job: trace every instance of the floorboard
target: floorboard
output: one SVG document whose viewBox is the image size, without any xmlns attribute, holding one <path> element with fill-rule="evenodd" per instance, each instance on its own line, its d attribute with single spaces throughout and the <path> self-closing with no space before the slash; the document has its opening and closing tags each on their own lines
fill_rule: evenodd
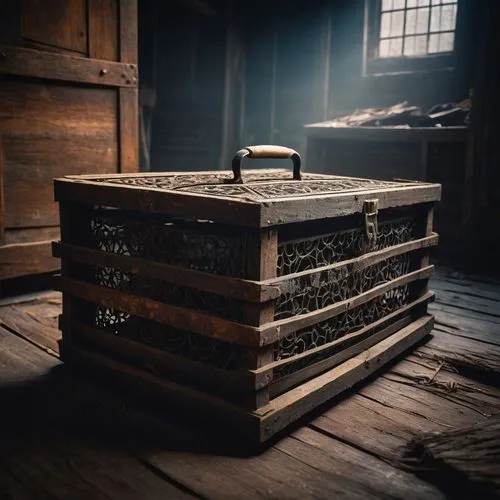
<svg viewBox="0 0 500 500">
<path fill-rule="evenodd" d="M 426 432 L 442 431 L 486 421 L 500 412 L 500 284 L 490 280 L 477 280 L 445 270 L 439 270 L 431 285 L 438 296 L 430 311 L 436 316 L 436 326 L 429 340 L 401 359 L 391 364 L 381 375 L 357 387 L 354 391 L 313 415 L 259 455 L 247 456 L 231 443 L 222 442 L 203 430 L 190 427 L 172 414 L 159 418 L 122 394 L 91 383 L 69 370 L 59 362 L 57 321 L 61 306 L 61 296 L 53 292 L 1 300 L 0 306 L 0 398 L 2 407 L 0 433 L 0 497 L 8 499 L 45 498 L 146 499 L 167 498 L 240 499 L 267 498 L 279 499 L 320 498 L 445 498 L 437 487 L 404 470 L 399 460 L 409 440 Z"/>
</svg>

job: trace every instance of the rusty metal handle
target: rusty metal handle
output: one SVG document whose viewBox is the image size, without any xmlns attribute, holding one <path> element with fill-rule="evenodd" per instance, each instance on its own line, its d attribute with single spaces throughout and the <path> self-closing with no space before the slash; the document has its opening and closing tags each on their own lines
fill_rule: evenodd
<svg viewBox="0 0 500 500">
<path fill-rule="evenodd" d="M 301 157 L 295 150 L 286 147 L 273 145 L 259 145 L 246 147 L 238 151 L 233 158 L 232 163 L 232 170 L 234 175 L 233 179 L 226 181 L 229 183 L 234 183 L 239 184 L 243 183 L 241 175 L 241 163 L 244 157 L 259 159 L 291 159 L 293 163 L 293 180 L 301 180 L 301 175 L 300 171 L 301 165 Z"/>
</svg>

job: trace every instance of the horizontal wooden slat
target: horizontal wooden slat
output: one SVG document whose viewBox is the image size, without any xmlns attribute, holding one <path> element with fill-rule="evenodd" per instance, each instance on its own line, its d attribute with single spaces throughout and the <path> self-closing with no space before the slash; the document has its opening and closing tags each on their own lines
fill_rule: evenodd
<svg viewBox="0 0 500 500">
<path fill-rule="evenodd" d="M 223 423 L 227 430 L 235 431 L 257 441 L 264 442 L 316 407 L 351 387 L 376 371 L 423 338 L 431 331 L 433 324 L 432 317 L 424 316 L 381 342 L 320 376 L 276 398 L 259 410 L 249 412 L 241 410 L 236 406 L 221 399 L 161 378 L 152 374 L 109 359 L 101 355 L 63 343 L 63 360 L 84 369 L 90 376 L 103 376 L 121 387 L 154 404 L 161 405 L 167 401 L 170 408 L 175 405 L 178 410 L 203 419 Z"/>
<path fill-rule="evenodd" d="M 274 371 L 274 370 L 297 362 L 309 357 L 313 357 L 322 352 L 329 350 L 338 345 L 361 338 L 366 335 L 370 331 L 383 326 L 388 326 L 405 316 L 412 314 L 418 308 L 433 300 L 435 295 L 434 292 L 426 292 L 423 296 L 407 305 L 356 331 L 341 337 L 329 343 L 313 348 L 291 357 L 275 361 L 255 371 L 256 374 L 261 374 Z M 331 357 L 317 363 L 318 367 L 318 374 L 321 370 L 319 364 L 327 365 L 328 369 L 339 363 Z"/>
<path fill-rule="evenodd" d="M 441 188 L 439 184 L 416 185 L 403 185 L 397 188 L 366 190 L 317 196 L 308 196 L 267 200 L 259 202 L 240 199 L 161 190 L 156 188 L 98 182 L 89 179 L 61 178 L 55 180 L 55 196 L 57 201 L 74 201 L 86 204 L 101 205 L 145 212 L 167 213 L 176 216 L 186 216 L 244 227 L 262 228 L 284 224 L 344 216 L 362 212 L 365 200 L 377 198 L 379 210 L 391 208 L 439 201 L 441 194 Z"/>
<path fill-rule="evenodd" d="M 428 266 L 381 285 L 350 299 L 336 303 L 320 310 L 286 319 L 269 323 L 261 327 L 252 327 L 189 309 L 174 306 L 109 288 L 59 276 L 54 281 L 56 289 L 73 296 L 100 305 L 142 317 L 209 337 L 250 347 L 260 347 L 271 344 L 293 332 L 331 318 L 341 313 L 365 303 L 382 294 L 394 288 L 419 280 L 428 279 L 432 273 L 434 266 Z"/>
<path fill-rule="evenodd" d="M 54 80 L 83 83 L 103 86 L 122 87 L 137 87 L 137 68 L 136 64 L 97 60 L 44 51 L 0 45 L 0 73 Z"/>
<path fill-rule="evenodd" d="M 267 406 L 253 413 L 261 416 L 261 441 L 265 441 L 313 409 L 346 390 L 381 368 L 388 362 L 396 357 L 430 333 L 433 326 L 433 317 L 426 315 L 367 350 L 325 373 L 272 400 Z"/>
<path fill-rule="evenodd" d="M 51 249 L 52 241 L 42 241 L 44 242 L 16 244 L 0 246 L 0 279 L 12 278 L 26 275 L 56 271 L 60 268 L 60 264 L 58 260 L 52 257 Z"/>
<path fill-rule="evenodd" d="M 258 328 L 241 324 L 192 310 L 166 304 L 109 288 L 103 287 L 80 281 L 58 276 L 54 281 L 55 289 L 73 296 L 96 304 L 125 312 L 209 337 L 250 347 L 258 347 L 260 343 L 260 336 Z"/>
<path fill-rule="evenodd" d="M 360 191 L 356 193 L 340 193 L 333 195 L 311 196 L 292 199 L 274 199 L 263 203 L 260 215 L 260 227 L 266 227 L 275 225 L 344 216 L 363 212 L 363 207 L 366 200 L 378 199 L 378 210 L 439 201 L 441 196 L 441 186 L 437 184 L 429 184 L 427 185 L 414 185 L 395 188 L 367 191 Z"/>
<path fill-rule="evenodd" d="M 5 244 L 9 244 L 28 243 L 40 241 L 57 241 L 60 237 L 60 231 L 59 227 L 42 227 L 38 228 L 30 228 L 8 229 L 5 233 Z"/>
<path fill-rule="evenodd" d="M 266 284 L 279 287 L 280 291 L 280 295 L 287 293 L 290 285 L 294 286 L 294 280 L 308 276 L 343 268 L 345 267 L 349 273 L 360 271 L 392 257 L 437 245 L 439 237 L 434 233 L 430 236 L 426 237 L 394 246 L 347 260 L 334 263 L 330 265 L 301 272 L 262 282 Z"/>
<path fill-rule="evenodd" d="M 160 280 L 178 285 L 251 302 L 265 302 L 275 299 L 288 292 L 289 285 L 294 280 L 302 277 L 340 268 L 346 267 L 349 272 L 356 272 L 389 258 L 409 252 L 436 245 L 438 240 L 438 235 L 434 234 L 428 237 L 405 243 L 358 257 L 319 268 L 260 282 L 227 277 L 147 260 L 134 257 L 110 253 L 62 243 L 53 243 L 53 255 L 56 257 L 86 264 L 111 267 L 142 276 Z"/>
<path fill-rule="evenodd" d="M 139 369 L 128 366 L 87 350 L 63 343 L 61 353 L 63 360 L 67 363 L 86 371 L 92 377 L 105 378 L 128 392 L 132 392 L 140 398 L 158 406 L 167 406 L 170 410 L 174 407 L 195 417 L 200 416 L 203 420 L 222 421 L 232 430 L 252 436 L 258 431 L 260 418 L 252 412 L 246 412 L 235 405 L 195 389 L 178 384 Z"/>
<path fill-rule="evenodd" d="M 367 338 L 351 346 L 332 356 L 321 361 L 294 372 L 272 383 L 270 395 L 273 398 L 278 396 L 290 389 L 346 361 L 352 357 L 369 348 L 410 324 L 412 319 L 409 315 L 396 321 L 385 328 L 381 331 L 374 333 Z"/>
<path fill-rule="evenodd" d="M 125 360 L 131 358 L 142 359 L 144 363 L 160 372 L 168 371 L 185 380 L 193 382 L 200 381 L 214 385 L 230 391 L 240 390 L 245 391 L 256 391 L 269 385 L 271 375 L 267 373 L 260 373 L 250 370 L 228 370 L 219 368 L 178 355 L 154 348 L 135 341 L 126 339 L 100 329 L 92 327 L 70 319 L 61 317 L 61 326 L 71 332 L 72 341 L 81 339 L 98 349 L 102 347 L 105 351 L 114 353 Z"/>
<path fill-rule="evenodd" d="M 251 302 L 266 302 L 277 298 L 280 292 L 277 286 L 262 284 L 258 282 L 222 276 L 172 265 L 160 263 L 134 257 L 104 252 L 62 243 L 53 243 L 53 256 L 66 260 L 99 266 L 111 267 L 136 274 L 140 276 L 163 280 L 168 283 L 204 291 Z"/>
<path fill-rule="evenodd" d="M 434 266 L 428 266 L 412 272 L 390 281 L 374 287 L 368 291 L 353 297 L 318 310 L 298 316 L 276 321 L 261 328 L 262 342 L 265 344 L 274 342 L 298 330 L 312 326 L 319 322 L 327 320 L 347 311 L 366 303 L 375 298 L 395 288 L 420 280 L 426 280 L 432 275 Z"/>
</svg>

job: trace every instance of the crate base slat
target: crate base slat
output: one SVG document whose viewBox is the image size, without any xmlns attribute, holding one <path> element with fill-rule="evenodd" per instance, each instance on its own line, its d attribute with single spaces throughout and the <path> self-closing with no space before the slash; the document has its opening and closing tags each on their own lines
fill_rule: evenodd
<svg viewBox="0 0 500 500">
<path fill-rule="evenodd" d="M 131 391 L 139 398 L 151 403 L 169 407 L 171 411 L 183 410 L 193 417 L 197 415 L 234 432 L 239 435 L 244 435 L 250 442 L 263 443 L 314 409 L 358 383 L 378 370 L 428 335 L 433 327 L 434 321 L 432 316 L 424 315 L 366 350 L 342 363 L 334 368 L 296 387 L 273 399 L 266 405 L 256 411 L 246 411 L 221 399 L 164 379 L 153 374 L 110 359 L 102 355 L 71 346 L 68 342 L 62 344 L 61 350 L 64 361 L 70 365 L 77 367 L 92 376 L 99 376 L 115 382 L 127 392 Z"/>
</svg>

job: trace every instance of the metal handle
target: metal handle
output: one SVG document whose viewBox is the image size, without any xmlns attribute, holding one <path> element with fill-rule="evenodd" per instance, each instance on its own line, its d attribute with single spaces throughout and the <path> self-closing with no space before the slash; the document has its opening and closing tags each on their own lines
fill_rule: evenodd
<svg viewBox="0 0 500 500">
<path fill-rule="evenodd" d="M 295 150 L 286 147 L 273 145 L 259 145 L 246 147 L 238 151 L 233 158 L 232 163 L 232 169 L 234 176 L 234 178 L 227 181 L 229 183 L 242 184 L 243 182 L 241 175 L 241 163 L 243 158 L 247 157 L 252 158 L 271 159 L 275 158 L 286 159 L 290 158 L 293 163 L 293 180 L 301 180 L 301 175 L 300 171 L 301 165 L 301 157 Z"/>
</svg>

